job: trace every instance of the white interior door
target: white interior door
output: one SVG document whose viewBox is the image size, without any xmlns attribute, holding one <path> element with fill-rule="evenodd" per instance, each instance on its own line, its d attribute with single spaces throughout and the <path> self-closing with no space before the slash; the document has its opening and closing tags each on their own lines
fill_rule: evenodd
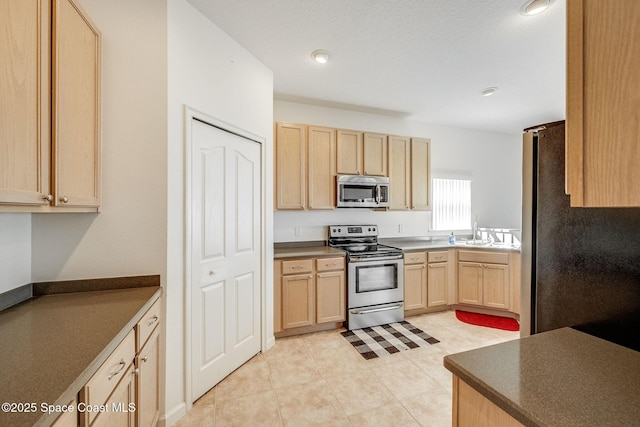
<svg viewBox="0 0 640 427">
<path fill-rule="evenodd" d="M 192 344 L 191 348 L 192 400 L 194 401 L 226 376 L 261 350 L 261 240 L 261 147 L 259 143 L 193 119 L 191 125 L 191 304 Z"/>
</svg>

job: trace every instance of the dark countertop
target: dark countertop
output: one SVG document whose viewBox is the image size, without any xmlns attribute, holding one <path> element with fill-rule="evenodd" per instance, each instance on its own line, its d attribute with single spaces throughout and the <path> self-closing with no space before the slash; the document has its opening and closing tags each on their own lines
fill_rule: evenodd
<svg viewBox="0 0 640 427">
<path fill-rule="evenodd" d="M 38 296 L 0 312 L 0 395 L 0 402 L 21 403 L 35 403 L 38 410 L 34 413 L 10 413 L 0 412 L 0 425 L 16 426 L 48 425 L 61 414 L 55 413 L 48 415 L 40 411 L 40 404 L 66 404 L 70 402 L 115 348 L 143 316 L 146 311 L 161 294 L 159 285 L 137 288 L 54 294 Z"/>
<path fill-rule="evenodd" d="M 303 247 L 280 248 L 274 248 L 274 259 L 281 259 L 303 257 L 313 257 L 317 258 L 324 257 L 342 257 L 346 256 L 346 252 L 327 246 L 301 246 Z"/>
<path fill-rule="evenodd" d="M 461 353 L 449 355 L 444 358 L 444 366 L 480 393 L 526 426 L 552 426 L 556 427 L 573 426 L 630 426 L 640 424 L 640 352 L 635 351 L 570 328 L 563 328 L 520 339 Z"/>
</svg>

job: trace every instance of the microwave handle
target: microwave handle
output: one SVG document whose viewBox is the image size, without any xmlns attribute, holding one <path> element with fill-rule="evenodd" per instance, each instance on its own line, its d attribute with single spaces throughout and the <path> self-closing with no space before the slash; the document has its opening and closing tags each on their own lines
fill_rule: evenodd
<svg viewBox="0 0 640 427">
<path fill-rule="evenodd" d="M 375 188 L 375 201 L 378 205 L 380 202 L 380 185 L 376 185 Z"/>
</svg>

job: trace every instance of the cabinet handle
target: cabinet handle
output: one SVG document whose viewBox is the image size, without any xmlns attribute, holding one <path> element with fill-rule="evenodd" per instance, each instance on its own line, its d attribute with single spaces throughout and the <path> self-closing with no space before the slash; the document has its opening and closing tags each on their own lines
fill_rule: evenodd
<svg viewBox="0 0 640 427">
<path fill-rule="evenodd" d="M 216 273 L 216 271 L 214 270 L 210 270 L 209 273 L 210 276 L 214 276 Z"/>
<path fill-rule="evenodd" d="M 127 365 L 125 361 L 123 360 L 121 360 L 118 364 L 119 368 L 116 370 L 110 373 L 108 377 L 108 380 L 110 380 L 115 376 L 119 375 L 125 368 Z"/>
<path fill-rule="evenodd" d="M 325 267 L 332 267 L 338 265 L 335 263 L 330 263 L 332 264 L 325 263 Z"/>
<path fill-rule="evenodd" d="M 151 317 L 147 324 L 147 326 L 150 326 L 157 322 L 159 319 L 160 318 L 156 315 L 155 315 Z"/>
<path fill-rule="evenodd" d="M 47 195 L 42 198 L 46 201 L 51 202 L 53 200 L 53 196 L 50 194 Z"/>
<path fill-rule="evenodd" d="M 292 269 L 297 270 L 302 269 L 305 267 L 303 266 L 293 266 Z"/>
<path fill-rule="evenodd" d="M 145 355 L 145 356 L 141 358 L 142 361 L 146 363 L 148 360 L 148 356 Z"/>
<path fill-rule="evenodd" d="M 64 203 L 68 203 L 69 200 L 67 196 L 64 196 L 60 198 L 60 201 Z"/>
</svg>

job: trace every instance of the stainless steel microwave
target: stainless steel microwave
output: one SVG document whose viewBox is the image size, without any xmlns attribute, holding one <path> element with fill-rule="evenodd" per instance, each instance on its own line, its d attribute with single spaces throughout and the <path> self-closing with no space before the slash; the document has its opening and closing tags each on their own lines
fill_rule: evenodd
<svg viewBox="0 0 640 427">
<path fill-rule="evenodd" d="M 337 178 L 337 207 L 362 208 L 368 208 L 389 207 L 389 177 L 350 175 L 339 175 Z"/>
</svg>

